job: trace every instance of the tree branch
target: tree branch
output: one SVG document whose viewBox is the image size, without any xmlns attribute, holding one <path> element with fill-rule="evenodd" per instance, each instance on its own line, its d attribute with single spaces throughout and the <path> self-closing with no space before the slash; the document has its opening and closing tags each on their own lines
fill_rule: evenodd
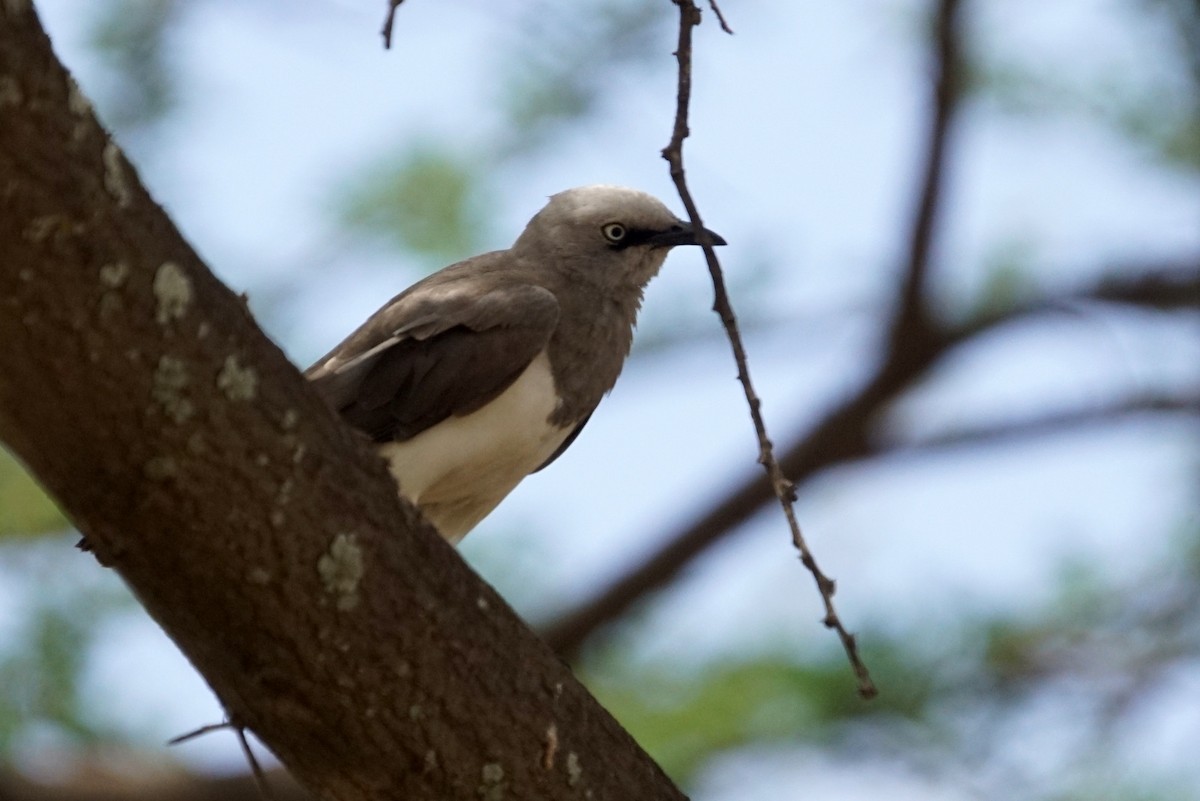
<svg viewBox="0 0 1200 801">
<path fill-rule="evenodd" d="M 893 340 L 910 336 L 912 327 L 923 325 L 928 315 L 926 291 L 931 254 L 938 221 L 949 134 L 958 109 L 963 77 L 958 35 L 960 0 L 939 0 L 933 23 L 934 55 L 930 125 L 925 148 L 923 177 L 918 192 L 915 212 L 908 239 L 909 245 L 908 260 L 898 299 L 899 311 L 894 318 L 892 332 Z"/>
<path fill-rule="evenodd" d="M 878 455 L 880 446 L 873 441 L 871 430 L 888 405 L 953 352 L 974 342 L 976 337 L 999 327 L 1029 321 L 1086 304 L 1101 303 L 1163 310 L 1200 309 L 1200 259 L 1162 265 L 1138 265 L 1146 274 L 1127 276 L 1131 266 L 1126 265 L 1093 286 L 1026 303 L 952 327 L 924 340 L 925 349 L 917 350 L 918 339 L 910 342 L 909 358 L 890 357 L 857 393 L 837 406 L 804 435 L 783 449 L 781 466 L 798 487 L 823 470 L 836 465 Z M 621 616 L 641 598 L 669 584 L 690 562 L 739 527 L 773 497 L 768 483 L 757 476 L 742 482 L 666 541 L 657 551 L 579 606 L 543 627 L 543 636 L 560 655 L 571 656 L 601 627 Z"/>
<path fill-rule="evenodd" d="M 823 624 L 837 633 L 854 673 L 860 697 L 869 699 L 877 695 L 877 690 L 859 653 L 855 637 L 846 629 L 837 612 L 833 599 L 836 585 L 820 568 L 803 535 L 794 511 L 795 487 L 780 468 L 761 413 L 761 402 L 752 384 L 747 357 L 734 312 L 725 286 L 723 273 L 711 242 L 702 241 L 708 237 L 701 233 L 701 243 L 714 288 L 714 310 L 719 315 L 731 346 L 757 438 L 760 462 L 766 471 L 772 490 L 782 509 L 795 547 L 803 564 L 813 577 L 824 607 Z M 683 143 L 689 133 L 688 124 L 691 84 L 692 31 L 700 23 L 701 13 L 691 0 L 673 0 L 680 9 L 680 26 L 676 55 L 678 62 L 677 106 L 672 136 L 662 155 L 669 162 L 671 175 L 695 231 L 704 231 L 700 214 L 687 186 L 683 158 Z M 721 18 L 722 28 L 728 29 Z"/>
<path fill-rule="evenodd" d="M 1093 405 L 1056 411 L 988 426 L 981 426 L 943 432 L 912 441 L 882 441 L 869 457 L 876 458 L 919 456 L 968 447 L 973 448 L 1007 444 L 1016 441 L 1042 438 L 1065 432 L 1109 423 L 1122 418 L 1151 414 L 1158 415 L 1185 415 L 1200 416 L 1200 396 L 1186 394 L 1149 393 Z"/>
<path fill-rule="evenodd" d="M 146 191 L 55 56 L 30 3 L 13 0 L 0 5 L 0 371 L 0 436 L 57 499 L 103 564 L 113 567 L 213 688 L 233 726 L 251 728 L 304 785 L 326 800 L 511 798 L 680 799 L 684 797 L 551 652 L 398 495 L 380 459 L 320 401 L 280 351 L 261 333 L 239 299 L 212 276 Z M 545 759 L 547 732 L 554 731 L 557 759 Z"/>
<path fill-rule="evenodd" d="M 826 607 L 826 624 L 836 628 L 859 678 L 860 693 L 869 697 L 875 691 L 858 656 L 854 638 L 844 629 L 832 608 L 833 583 L 817 567 L 799 531 L 792 508 L 795 486 L 831 460 L 853 459 L 866 453 L 867 425 L 877 409 L 907 386 L 933 359 L 946 342 L 928 318 L 923 293 L 940 195 L 946 141 L 957 104 L 958 56 L 956 30 L 958 0 L 941 0 L 936 17 L 937 63 L 931 131 L 927 147 L 926 166 L 910 240 L 909 260 L 892 327 L 887 360 L 866 387 L 854 398 L 831 414 L 777 463 L 760 417 L 760 403 L 749 381 L 745 355 L 715 254 L 709 246 L 704 249 L 717 296 L 714 305 L 728 333 L 759 439 L 760 457 L 770 481 L 751 480 L 736 488 L 727 498 L 677 535 L 648 560 L 577 609 L 545 628 L 546 640 L 561 654 L 571 655 L 596 628 L 626 610 L 638 597 L 669 582 L 686 563 L 749 516 L 763 501 L 763 489 L 773 492 L 784 508 L 803 562 L 813 572 Z M 671 162 L 671 174 L 694 225 L 701 222 L 686 186 L 681 145 L 688 134 L 687 115 L 691 84 L 691 29 L 699 23 L 699 11 L 690 0 L 674 0 L 680 9 L 678 106 L 673 136 L 663 155 Z"/>
<path fill-rule="evenodd" d="M 392 40 L 395 17 L 398 8 L 405 0 L 388 0 L 388 9 L 383 23 L 380 32 L 383 39 L 384 49 L 390 49 Z"/>
<path fill-rule="evenodd" d="M 973 343 L 978 336 L 1003 326 L 1026 322 L 1084 305 L 1099 303 L 1169 311 L 1200 308 L 1200 260 L 1185 260 L 1169 265 L 1143 265 L 1144 275 L 1126 276 L 1126 266 L 1091 287 L 1063 293 L 982 316 L 958 326 L 935 329 L 930 336 L 910 340 L 901 352 L 893 352 L 859 391 L 830 411 L 807 433 L 783 449 L 780 465 L 797 487 L 829 467 L 878 455 L 881 449 L 870 432 L 888 406 L 950 354 Z M 651 555 L 583 603 L 542 627 L 544 639 L 565 658 L 577 654 L 582 644 L 600 628 L 624 614 L 643 597 L 668 585 L 687 565 L 740 526 L 774 497 L 769 483 L 756 476 L 740 483 L 672 536 Z"/>
</svg>

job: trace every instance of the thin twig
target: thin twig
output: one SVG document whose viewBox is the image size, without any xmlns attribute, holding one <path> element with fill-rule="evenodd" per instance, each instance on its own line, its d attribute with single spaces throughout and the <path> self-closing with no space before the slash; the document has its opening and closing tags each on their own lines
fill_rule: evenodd
<svg viewBox="0 0 1200 801">
<path fill-rule="evenodd" d="M 717 19 L 722 30 L 729 35 L 733 35 L 734 32 L 727 22 L 716 0 L 709 0 L 709 4 Z"/>
<path fill-rule="evenodd" d="M 208 724 L 170 739 L 166 742 L 170 746 L 178 745 L 208 734 L 228 728 L 232 728 L 232 724 L 226 721 L 220 723 Z"/>
<path fill-rule="evenodd" d="M 245 727 L 228 720 L 219 723 L 208 724 L 191 731 L 168 740 L 168 745 L 177 745 L 214 732 L 229 729 L 235 733 L 244 756 L 248 764 L 256 786 L 260 794 L 265 801 L 275 801 L 275 796 L 266 778 L 265 773 L 250 747 L 245 731 Z"/>
<path fill-rule="evenodd" d="M 680 30 L 676 56 L 679 64 L 676 114 L 671 140 L 661 154 L 669 163 L 671 176 L 695 230 L 699 235 L 714 287 L 714 308 L 726 329 L 758 439 L 759 461 L 766 470 L 774 493 L 782 508 L 802 563 L 813 576 L 824 605 L 823 625 L 836 631 L 841 641 L 856 677 L 859 695 L 864 698 L 875 697 L 877 690 L 859 654 L 855 637 L 846 629 L 838 615 L 833 601 L 836 585 L 819 567 L 803 536 L 794 511 L 795 488 L 779 467 L 761 413 L 761 402 L 752 385 L 745 351 L 732 307 L 727 294 L 721 269 L 711 242 L 707 240 L 699 212 L 686 184 L 682 150 L 684 139 L 689 135 L 688 124 L 691 84 L 692 31 L 700 22 L 700 12 L 692 0 L 673 0 L 680 9 Z"/>
<path fill-rule="evenodd" d="M 388 10 L 382 27 L 380 32 L 383 38 L 385 49 L 390 49 L 395 16 L 397 9 L 405 0 L 388 0 Z"/>
<path fill-rule="evenodd" d="M 266 779 L 265 773 L 253 752 L 246 737 L 244 726 L 237 725 L 233 727 L 237 735 L 243 753 L 249 765 L 257 787 L 261 796 L 268 801 L 275 801 L 275 797 Z"/>
</svg>

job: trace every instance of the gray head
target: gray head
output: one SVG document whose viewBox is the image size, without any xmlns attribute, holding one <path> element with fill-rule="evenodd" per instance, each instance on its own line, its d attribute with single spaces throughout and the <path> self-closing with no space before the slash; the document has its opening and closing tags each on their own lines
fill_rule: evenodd
<svg viewBox="0 0 1200 801">
<path fill-rule="evenodd" d="M 542 260 L 548 257 L 575 279 L 598 283 L 604 286 L 640 291 L 659 271 L 670 249 L 677 245 L 697 245 L 696 235 L 689 224 L 681 220 L 656 198 L 640 190 L 608 185 L 592 185 L 567 190 L 552 196 L 546 206 L 534 216 L 513 247 L 514 256 Z M 724 245 L 725 241 L 715 233 L 707 231 L 713 244 Z"/>
</svg>

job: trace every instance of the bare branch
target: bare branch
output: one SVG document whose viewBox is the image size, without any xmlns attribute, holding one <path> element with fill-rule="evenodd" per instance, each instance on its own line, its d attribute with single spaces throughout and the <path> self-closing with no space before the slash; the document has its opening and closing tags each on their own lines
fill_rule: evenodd
<svg viewBox="0 0 1200 801">
<path fill-rule="evenodd" d="M 391 45 L 395 16 L 397 9 L 405 0 L 388 0 L 388 8 L 385 19 L 380 32 L 384 42 L 385 49 L 390 49 Z"/>
<path fill-rule="evenodd" d="M 892 339 L 908 336 L 910 327 L 921 324 L 928 315 L 925 293 L 932 248 L 937 225 L 949 133 L 958 107 L 963 77 L 959 46 L 958 23 L 960 0 L 940 0 L 934 19 L 934 74 L 930 125 L 924 158 L 924 172 L 917 198 L 915 214 L 910 233 L 908 261 L 900 291 L 899 310 L 893 321 Z"/>
<path fill-rule="evenodd" d="M 948 355 L 972 344 L 977 336 L 999 327 L 1023 322 L 1091 303 L 1117 304 L 1154 309 L 1200 308 L 1200 258 L 1164 266 L 1142 265 L 1147 274 L 1106 279 L 1095 285 L 1003 310 L 918 340 L 908 341 L 906 350 L 891 355 L 861 389 L 833 409 L 804 435 L 782 450 L 781 467 L 798 487 L 828 467 L 877 455 L 871 432 L 875 423 L 893 401 Z M 657 551 L 586 601 L 543 627 L 543 636 L 560 655 L 571 656 L 598 629 L 622 615 L 641 598 L 669 584 L 692 561 L 741 525 L 773 497 L 769 483 L 756 476 L 740 483 L 668 539 Z"/>
<path fill-rule="evenodd" d="M 859 654 L 855 638 L 845 627 L 837 613 L 833 598 L 837 586 L 820 568 L 802 533 L 794 511 L 795 491 L 793 483 L 786 477 L 777 460 L 761 412 L 761 401 L 752 385 L 747 357 L 716 254 L 704 231 L 700 214 L 687 186 L 682 153 L 684 139 L 688 136 L 688 119 L 691 85 L 692 31 L 700 23 L 700 11 L 691 0 L 673 0 L 680 8 L 680 28 L 676 56 L 679 64 L 676 113 L 672 136 L 662 155 L 669 162 L 671 175 L 695 231 L 699 231 L 705 257 L 714 287 L 714 308 L 726 330 L 738 370 L 738 379 L 743 387 L 758 441 L 760 462 L 766 471 L 772 489 L 782 509 L 802 564 L 812 574 L 824 606 L 823 624 L 837 633 L 855 675 L 859 694 L 864 698 L 875 697 L 877 690 Z"/>
<path fill-rule="evenodd" d="M 734 32 L 727 22 L 717 1 L 718 0 L 709 0 L 710 6 L 716 17 L 721 28 L 726 34 L 733 35 Z"/>
<path fill-rule="evenodd" d="M 965 322 L 945 327 L 947 343 L 963 343 L 978 335 L 999 327 L 1027 322 L 1046 315 L 1063 314 L 1077 314 L 1089 308 L 1109 305 L 1126 306 L 1159 311 L 1175 311 L 1200 308 L 1200 257 L 1163 264 L 1120 265 L 1094 284 L 1072 291 L 1067 291 L 1000 309 L 987 311 Z"/>
<path fill-rule="evenodd" d="M 1057 411 L 989 426 L 969 428 L 944 432 L 913 441 L 886 441 L 879 444 L 868 457 L 898 457 L 917 456 L 962 448 L 975 448 L 1041 438 L 1073 430 L 1107 424 L 1122 418 L 1151 414 L 1158 415 L 1200 415 L 1200 395 L 1154 393 L 1134 396 L 1078 408 Z"/>
<path fill-rule="evenodd" d="M 263 801 L 277 801 L 265 773 L 251 747 L 246 735 L 244 726 L 233 726 L 244 757 L 248 764 L 257 789 Z"/>
</svg>

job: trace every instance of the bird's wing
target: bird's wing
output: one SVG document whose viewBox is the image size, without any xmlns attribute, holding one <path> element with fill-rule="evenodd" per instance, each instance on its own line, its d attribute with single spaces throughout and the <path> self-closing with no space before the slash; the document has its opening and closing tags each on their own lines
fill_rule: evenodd
<svg viewBox="0 0 1200 801">
<path fill-rule="evenodd" d="M 542 286 L 462 279 L 420 284 L 393 300 L 334 350 L 305 373 L 315 388 L 348 422 L 378 441 L 403 441 L 453 415 L 461 416 L 479 409 L 506 390 L 547 345 L 558 322 L 559 306 L 553 294 Z"/>
<path fill-rule="evenodd" d="M 586 416 L 581 419 L 574 427 L 568 435 L 553 453 L 540 465 L 533 472 L 538 472 L 544 469 L 560 457 L 571 444 L 575 441 L 590 418 L 592 414 L 590 411 Z"/>
</svg>

